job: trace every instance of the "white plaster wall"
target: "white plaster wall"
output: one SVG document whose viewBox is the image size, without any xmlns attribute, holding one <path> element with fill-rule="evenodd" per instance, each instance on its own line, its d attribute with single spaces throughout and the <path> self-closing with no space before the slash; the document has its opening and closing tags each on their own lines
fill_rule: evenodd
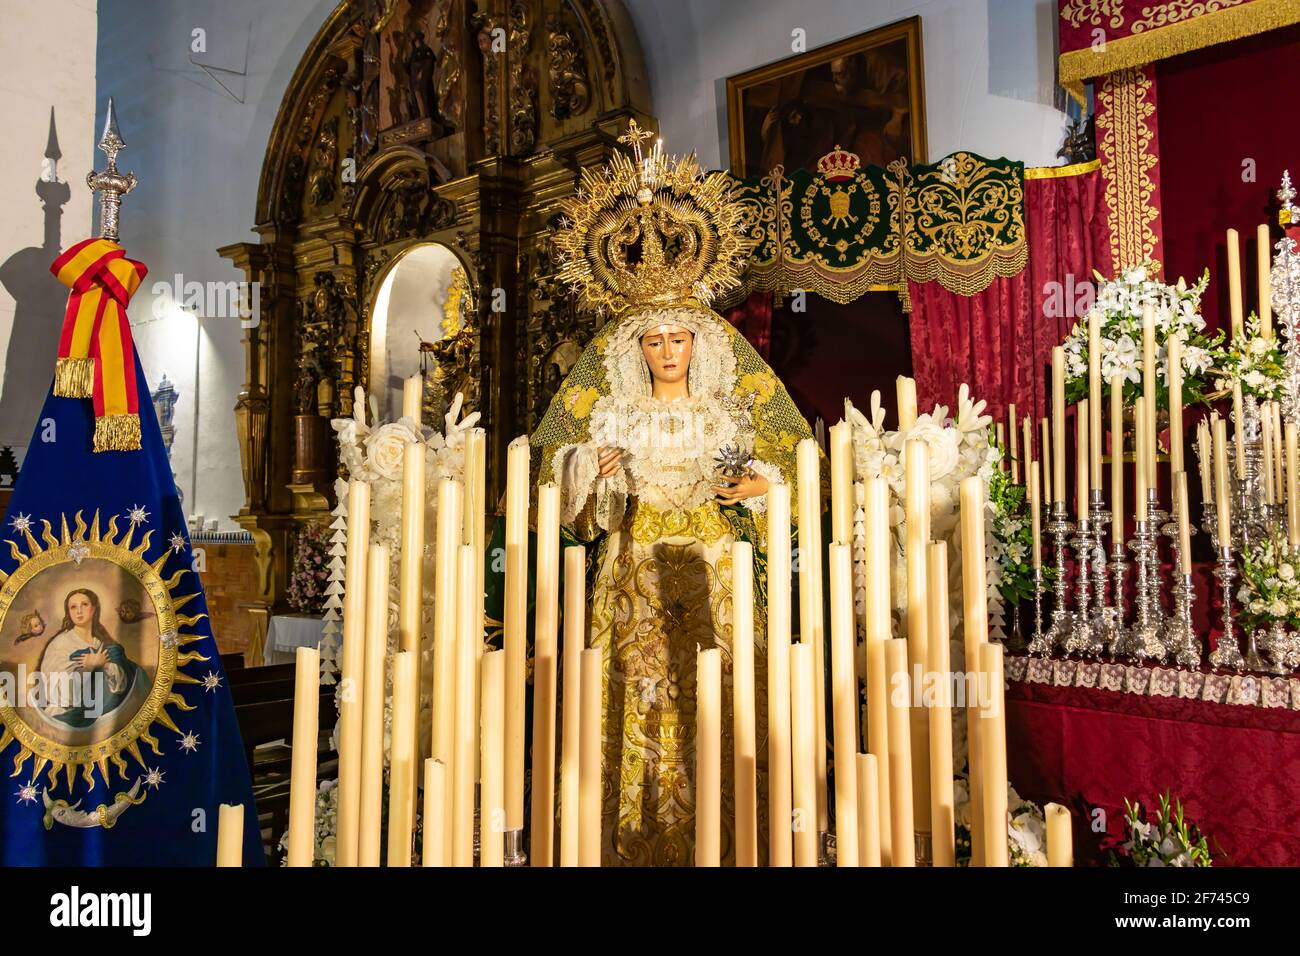
<svg viewBox="0 0 1300 956">
<path fill-rule="evenodd" d="M 243 378 L 242 332 L 237 316 L 195 318 L 171 303 L 184 297 L 174 288 L 178 274 L 186 281 L 223 282 L 242 279 L 242 274 L 217 255 L 216 248 L 239 240 L 252 240 L 257 186 L 268 137 L 286 87 L 311 38 L 336 5 L 334 0 L 100 0 L 99 99 L 101 114 L 109 94 L 114 96 L 123 137 L 128 144 L 119 165 L 138 173 L 140 186 L 124 200 L 121 235 L 130 255 L 145 262 L 151 271 L 130 309 L 135 337 L 151 389 L 167 374 L 178 390 L 172 462 L 188 513 L 219 519 L 222 530 L 235 527 L 230 518 L 243 504 L 243 487 L 233 410 Z M 195 29 L 205 30 L 206 53 L 192 53 Z"/>
<path fill-rule="evenodd" d="M 1033 165 L 1054 165 L 1067 118 L 1055 107 L 1055 0 L 804 0 L 625 0 L 642 44 L 666 151 L 682 153 L 695 148 L 705 169 L 729 166 L 725 78 L 792 55 L 792 30 L 803 29 L 808 51 L 914 15 L 921 15 L 929 159 L 933 161 L 960 148 L 993 158 L 1003 156 Z"/>
<path fill-rule="evenodd" d="M 45 214 L 37 192 L 53 106 L 61 157 L 57 178 L 70 186 L 69 200 L 62 208 L 59 243 L 61 249 L 89 235 L 93 197 L 85 184 L 95 139 L 96 0 L 45 0 L 37 5 L 23 0 L 0 0 L 0 129 L 4 130 L 0 159 L 0 409 L 0 446 L 11 445 L 21 454 L 29 441 L 51 380 L 66 291 L 46 270 L 60 251 L 45 248 Z M 18 339 L 12 338 L 17 317 L 24 323 Z M 21 308 L 14 293 L 23 296 Z"/>
</svg>

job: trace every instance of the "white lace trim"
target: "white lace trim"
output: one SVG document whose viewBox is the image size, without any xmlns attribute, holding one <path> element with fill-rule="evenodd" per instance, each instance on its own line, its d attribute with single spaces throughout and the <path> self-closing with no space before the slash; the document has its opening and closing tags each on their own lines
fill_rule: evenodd
<svg viewBox="0 0 1300 956">
<path fill-rule="evenodd" d="M 598 526 L 609 532 L 621 523 L 626 510 L 628 491 L 624 472 L 620 468 L 612 477 L 604 478 L 599 475 L 599 462 L 596 443 L 565 444 L 557 449 L 552 460 L 553 473 L 560 478 L 561 498 L 561 524 L 571 525 L 582 511 L 589 497 L 595 494 L 594 516 Z"/>
</svg>

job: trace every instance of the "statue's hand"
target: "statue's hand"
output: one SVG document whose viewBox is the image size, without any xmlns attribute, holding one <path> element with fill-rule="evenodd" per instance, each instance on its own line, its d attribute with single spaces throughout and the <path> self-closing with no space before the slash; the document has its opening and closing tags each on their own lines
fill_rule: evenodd
<svg viewBox="0 0 1300 956">
<path fill-rule="evenodd" d="M 601 446 L 597 449 L 599 469 L 599 477 L 606 478 L 614 477 L 620 467 L 621 449 L 617 448 L 609 448 Z"/>
<path fill-rule="evenodd" d="M 463 393 L 457 392 L 451 405 L 444 417 L 445 428 L 444 433 L 450 445 L 453 437 L 463 433 L 474 427 L 480 418 L 480 413 L 476 411 L 461 419 L 460 414 L 463 403 Z"/>
<path fill-rule="evenodd" d="M 747 469 L 746 474 L 736 478 L 724 477 L 721 484 L 716 484 L 711 488 L 717 496 L 721 504 L 734 504 L 749 498 L 765 495 L 768 490 L 768 482 L 766 478 L 751 469 Z"/>
</svg>

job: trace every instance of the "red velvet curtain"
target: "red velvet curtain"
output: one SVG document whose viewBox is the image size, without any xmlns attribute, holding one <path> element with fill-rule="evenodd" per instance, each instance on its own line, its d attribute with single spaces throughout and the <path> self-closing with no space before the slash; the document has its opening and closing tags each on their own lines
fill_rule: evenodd
<svg viewBox="0 0 1300 956">
<path fill-rule="evenodd" d="M 770 362 L 771 339 L 773 308 L 771 292 L 752 292 L 745 301 L 723 312 L 723 316 L 741 332 L 764 360 Z"/>
<path fill-rule="evenodd" d="M 995 279 L 987 289 L 973 296 L 962 296 L 944 289 L 938 282 L 908 284 L 913 306 L 911 324 L 913 366 L 921 407 L 954 403 L 961 383 L 970 384 L 974 397 L 986 400 L 988 413 L 1002 420 L 1010 403 L 1017 404 L 1017 414 L 1045 415 L 1047 394 L 1045 369 L 1053 346 L 1059 344 L 1092 300 L 1084 290 L 1093 280 L 1093 270 L 1110 275 L 1109 238 L 1100 173 L 1095 169 L 1070 175 L 1025 179 L 1025 222 L 1030 261 L 1017 277 Z"/>
</svg>

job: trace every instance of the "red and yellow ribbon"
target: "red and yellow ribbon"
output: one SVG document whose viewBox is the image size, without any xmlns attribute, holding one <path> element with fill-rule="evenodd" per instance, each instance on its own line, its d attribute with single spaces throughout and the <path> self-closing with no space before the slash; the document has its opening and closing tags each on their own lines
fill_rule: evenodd
<svg viewBox="0 0 1300 956">
<path fill-rule="evenodd" d="M 121 246 L 107 239 L 93 238 L 74 245 L 56 259 L 50 269 L 57 279 L 71 290 L 66 307 L 55 372 L 54 394 L 61 397 L 92 398 L 96 417 L 93 451 L 138 450 L 141 445 L 134 349 L 126 308 L 148 271 L 144 264 L 127 258 Z"/>
</svg>

